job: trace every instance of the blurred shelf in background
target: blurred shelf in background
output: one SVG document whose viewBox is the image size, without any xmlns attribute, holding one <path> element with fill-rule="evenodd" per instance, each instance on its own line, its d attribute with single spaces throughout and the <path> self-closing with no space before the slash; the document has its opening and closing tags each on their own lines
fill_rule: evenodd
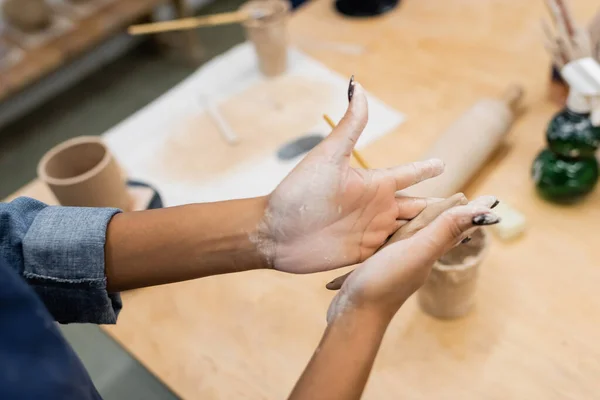
<svg viewBox="0 0 600 400">
<path fill-rule="evenodd" d="M 55 14 L 50 25 L 42 31 L 26 34 L 10 26 L 5 22 L 0 22 L 0 128 L 17 118 L 21 117 L 34 108 L 120 56 L 142 40 L 125 34 L 125 29 L 131 24 L 139 21 L 187 16 L 211 0 L 90 0 L 83 6 L 68 5 L 66 0 L 45 0 L 51 5 Z M 190 45 L 184 50 L 191 54 L 200 50 L 197 42 L 190 34 L 185 41 Z"/>
</svg>

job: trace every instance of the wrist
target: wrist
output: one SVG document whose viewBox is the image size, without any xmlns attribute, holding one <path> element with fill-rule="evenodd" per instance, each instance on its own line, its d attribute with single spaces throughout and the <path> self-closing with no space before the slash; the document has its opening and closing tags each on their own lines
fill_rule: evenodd
<svg viewBox="0 0 600 400">
<path fill-rule="evenodd" d="M 269 220 L 268 210 L 269 196 L 264 196 L 255 199 L 260 217 L 258 222 L 249 234 L 249 239 L 255 247 L 259 257 L 263 260 L 263 268 L 272 269 L 274 268 L 276 253 L 276 244 Z"/>
<path fill-rule="evenodd" d="M 335 325 L 349 327 L 357 327 L 362 330 L 366 325 L 377 331 L 385 332 L 394 314 L 389 313 L 377 307 L 369 307 L 349 305 L 339 310 L 330 318 L 328 318 L 328 325 L 330 326 Z"/>
</svg>

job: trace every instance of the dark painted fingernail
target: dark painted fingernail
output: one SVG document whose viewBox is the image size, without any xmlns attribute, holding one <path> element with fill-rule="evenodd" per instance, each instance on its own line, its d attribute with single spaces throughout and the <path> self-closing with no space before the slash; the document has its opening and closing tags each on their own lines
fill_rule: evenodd
<svg viewBox="0 0 600 400">
<path fill-rule="evenodd" d="M 461 241 L 461 244 L 465 244 L 471 241 L 473 239 L 469 236 L 465 238 Z"/>
<path fill-rule="evenodd" d="M 354 75 L 352 75 L 350 79 L 349 85 L 348 88 L 348 101 L 350 102 L 352 100 L 355 86 Z"/>
<path fill-rule="evenodd" d="M 501 201 L 497 200 L 496 200 L 490 208 L 492 208 L 492 209 L 496 207 L 499 203 Z"/>
<path fill-rule="evenodd" d="M 498 224 L 496 223 L 500 222 L 500 218 L 493 214 L 481 214 L 474 217 L 473 216 L 472 222 L 473 224 L 478 226 L 489 225 Z"/>
</svg>

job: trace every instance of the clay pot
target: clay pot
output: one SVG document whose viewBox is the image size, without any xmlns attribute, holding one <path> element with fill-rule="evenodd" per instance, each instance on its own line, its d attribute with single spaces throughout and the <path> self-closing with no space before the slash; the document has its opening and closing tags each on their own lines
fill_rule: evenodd
<svg viewBox="0 0 600 400">
<path fill-rule="evenodd" d="M 107 147 L 99 137 L 82 136 L 68 140 L 54 147 L 43 156 L 38 165 L 38 177 L 49 186 L 61 205 L 68 206 L 113 207 L 129 211 L 132 205 L 130 197 L 128 193 L 124 176 L 119 166 Z"/>
<path fill-rule="evenodd" d="M 52 8 L 43 0 L 4 0 L 2 7 L 3 16 L 6 21 L 18 29 L 25 32 L 33 32 L 43 30 L 50 26 L 52 19 Z"/>
<path fill-rule="evenodd" d="M 468 313 L 474 306 L 477 279 L 480 265 L 486 254 L 489 246 L 489 239 L 487 235 L 482 229 L 478 229 L 472 236 L 472 240 L 468 243 L 457 246 L 441 258 L 435 263 L 425 284 L 418 292 L 418 300 L 423 311 L 435 317 L 445 319 L 458 318 Z"/>
<path fill-rule="evenodd" d="M 243 22 L 247 37 L 253 44 L 258 58 L 259 68 L 263 74 L 270 77 L 279 75 L 285 72 L 287 68 L 287 24 L 289 12 L 289 3 L 282 0 L 252 0 L 242 5 L 241 9 L 254 17 Z"/>
</svg>

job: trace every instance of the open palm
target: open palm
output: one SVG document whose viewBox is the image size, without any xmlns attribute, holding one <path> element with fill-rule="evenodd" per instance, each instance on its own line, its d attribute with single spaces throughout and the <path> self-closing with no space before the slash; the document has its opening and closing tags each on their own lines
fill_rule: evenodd
<svg viewBox="0 0 600 400">
<path fill-rule="evenodd" d="M 427 204 L 427 199 L 398 196 L 396 192 L 423 180 L 439 175 L 443 170 L 443 163 L 439 160 L 424 161 L 387 169 L 369 170 L 351 168 L 350 163 L 351 153 L 368 120 L 367 101 L 361 86 L 357 84 L 346 114 L 340 123 L 326 139 L 308 154 L 302 162 L 288 175 L 270 196 L 265 219 L 265 227 L 274 243 L 273 266 L 279 270 L 296 273 L 307 273 L 332 269 L 357 263 L 369 257 L 384 243 L 387 238 L 405 223 L 420 213 Z"/>
</svg>

